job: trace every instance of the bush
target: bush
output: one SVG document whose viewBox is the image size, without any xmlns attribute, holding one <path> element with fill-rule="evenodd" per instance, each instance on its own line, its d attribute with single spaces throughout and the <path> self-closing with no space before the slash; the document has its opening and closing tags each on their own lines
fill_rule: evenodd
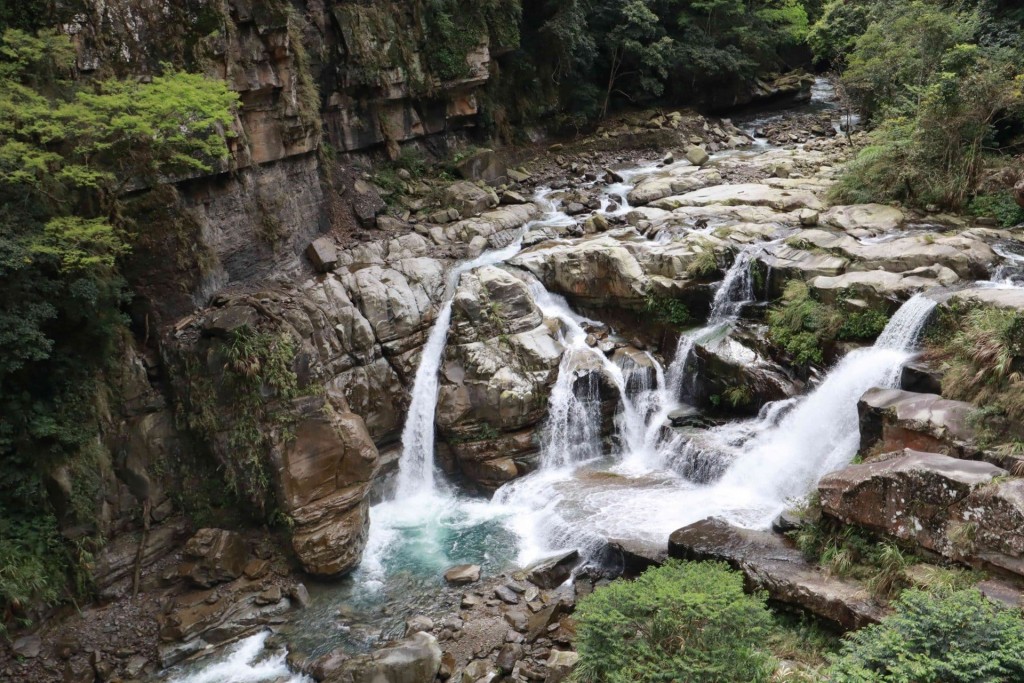
<svg viewBox="0 0 1024 683">
<path fill-rule="evenodd" d="M 1024 222 L 1024 209 L 1017 205 L 1009 191 L 998 194 L 981 195 L 972 199 L 967 208 L 968 212 L 974 216 L 995 218 L 1003 227 L 1014 227 Z"/>
<path fill-rule="evenodd" d="M 814 300 L 807 285 L 800 281 L 794 280 L 787 283 L 784 292 L 782 305 L 771 310 L 768 315 L 770 340 L 784 349 L 798 365 L 819 364 L 823 362 L 823 347 L 834 340 L 843 322 L 837 311 Z"/>
<path fill-rule="evenodd" d="M 895 612 L 880 623 L 857 631 L 847 636 L 839 655 L 834 657 L 830 680 L 834 683 L 914 682 L 919 683 L 974 683 L 1024 680 L 1024 623 L 1016 610 L 997 605 L 974 589 L 932 594 L 917 590 L 906 591 L 895 604 Z"/>
<path fill-rule="evenodd" d="M 633 582 L 617 581 L 583 599 L 577 610 L 577 646 L 581 659 L 574 676 L 577 681 L 600 683 L 641 683 L 649 681 L 732 682 L 755 683 L 769 680 L 774 669 L 774 659 L 761 649 L 772 629 L 772 618 L 765 605 L 764 594 L 746 595 L 743 590 L 743 577 L 723 563 L 689 563 L 670 561 L 662 567 L 650 569 Z"/>
</svg>

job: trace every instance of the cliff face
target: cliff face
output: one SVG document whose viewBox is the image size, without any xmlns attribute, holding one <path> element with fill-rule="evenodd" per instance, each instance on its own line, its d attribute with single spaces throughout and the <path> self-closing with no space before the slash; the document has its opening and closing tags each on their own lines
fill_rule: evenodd
<svg viewBox="0 0 1024 683">
<path fill-rule="evenodd" d="M 146 567 L 180 541 L 191 497 L 223 470 L 254 509 L 286 515 L 294 524 L 294 546 L 305 567 L 313 573 L 336 574 L 356 564 L 365 540 L 369 486 L 379 469 L 377 446 L 394 444 L 400 436 L 405 382 L 434 315 L 445 266 L 403 261 L 423 245 L 398 245 L 378 271 L 354 273 L 346 286 L 332 278 L 318 282 L 304 251 L 319 234 L 330 233 L 334 242 L 349 242 L 360 227 L 372 228 L 382 202 L 358 180 L 347 153 L 385 151 L 394 158 L 400 143 L 475 126 L 478 110 L 475 92 L 489 80 L 490 34 L 486 24 L 469 19 L 460 29 L 461 58 L 439 70 L 425 50 L 435 30 L 421 3 L 222 0 L 90 0 L 65 30 L 75 37 L 82 74 L 145 77 L 167 63 L 225 80 L 240 97 L 230 162 L 213 173 L 134 192 L 130 204 L 140 233 L 126 272 L 136 295 L 132 311 L 143 344 L 126 342 L 119 375 L 108 379 L 112 394 L 101 427 L 102 475 L 96 486 L 98 531 L 110 542 L 97 558 L 95 573 L 99 590 L 111 596 L 124 590 L 137 556 Z M 242 386 L 229 369 L 238 327 L 223 316 L 194 316 L 213 301 L 272 339 L 290 339 L 298 345 L 286 363 L 300 385 L 296 394 L 273 400 L 274 388 L 265 382 Z M 409 279 L 399 296 L 413 296 L 406 329 L 389 329 L 393 295 L 381 288 L 389 273 Z M 58 506 L 81 487 L 67 467 L 51 475 L 50 495 Z M 263 290 L 264 298 L 240 299 L 241 293 Z M 280 289 L 265 289 L 271 283 L 306 283 Z M 242 405 L 260 408 L 255 422 Z M 132 532 L 153 526 L 144 539 Z"/>
</svg>

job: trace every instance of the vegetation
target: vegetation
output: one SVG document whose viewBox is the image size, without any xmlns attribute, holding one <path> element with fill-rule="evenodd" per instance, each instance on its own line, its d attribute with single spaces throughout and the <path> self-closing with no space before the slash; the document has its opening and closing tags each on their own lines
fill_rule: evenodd
<svg viewBox="0 0 1024 683">
<path fill-rule="evenodd" d="M 845 89 L 874 126 L 867 145 L 861 149 L 833 191 L 837 202 L 899 201 L 922 205 L 933 204 L 960 210 L 979 192 L 987 170 L 1007 164 L 1001 156 L 1010 149 L 1008 137 L 1024 123 L 1024 53 L 1019 35 L 1019 23 L 997 3 L 921 0 L 893 3 L 870 0 L 852 2 L 830 0 L 808 38 L 818 57 L 842 69 Z M 982 198 L 976 208 L 994 208 L 988 199 Z M 1013 220 L 1008 211 L 999 218 Z"/>
<path fill-rule="evenodd" d="M 888 541 L 878 541 L 862 533 L 855 527 L 841 525 L 826 519 L 820 519 L 806 525 L 791 534 L 807 559 L 821 565 L 829 574 L 842 577 L 849 576 L 866 582 L 877 597 L 885 599 L 893 596 L 910 585 L 905 571 L 916 559 L 905 553 L 896 545 Z"/>
<path fill-rule="evenodd" d="M 758 78 L 784 69 L 789 55 L 801 50 L 815 3 L 784 0 L 523 0 L 520 48 L 501 60 L 502 72 L 492 87 L 502 105 L 502 117 L 521 122 L 555 117 L 565 125 L 579 127 L 603 118 L 615 106 L 648 104 L 655 101 L 677 104 L 732 102 L 732 98 Z"/>
<path fill-rule="evenodd" d="M 1018 610 L 996 604 L 974 589 L 931 593 L 918 590 L 908 590 L 894 603 L 894 613 L 878 624 L 866 627 L 847 636 L 831 667 L 829 680 L 835 683 L 901 682 L 910 681 L 954 683 L 974 683 L 1024 680 L 1024 624 Z"/>
<path fill-rule="evenodd" d="M 877 309 L 859 310 L 852 313 L 841 312 L 838 308 L 824 304 L 814 299 L 808 286 L 803 281 L 793 280 L 786 284 L 781 304 L 768 312 L 769 337 L 773 343 L 777 344 L 799 365 L 822 364 L 826 350 L 837 341 L 865 341 L 874 339 L 881 333 L 888 321 L 888 315 Z"/>
<path fill-rule="evenodd" d="M 742 575 L 730 570 L 724 563 L 688 563 L 670 561 L 663 566 L 648 570 L 633 582 L 616 581 L 586 597 L 579 604 L 576 615 L 580 662 L 573 676 L 576 681 L 599 683 L 639 683 L 670 680 L 751 683 L 769 681 L 775 666 L 772 658 L 762 647 L 773 626 L 763 594 L 744 594 Z"/>
<path fill-rule="evenodd" d="M 986 418 L 1005 417 L 1017 422 L 1024 420 L 1024 313 L 1014 310 L 978 306 L 944 315 L 942 337 L 931 349 L 931 355 L 944 361 L 943 394 L 950 398 L 972 402 L 986 411 Z"/>
<path fill-rule="evenodd" d="M 119 268 L 136 236 L 123 199 L 124 194 L 176 176 L 208 171 L 228 155 L 223 131 L 230 130 L 236 98 L 223 83 L 171 69 L 147 82 L 109 80 L 91 83 L 70 81 L 74 53 L 67 38 L 48 32 L 33 34 L 11 29 L 0 38 L 0 340 L 5 352 L 0 358 L 0 520 L 6 564 L 0 584 L 0 609 L 17 614 L 33 598 L 51 603 L 64 593 L 64 578 L 89 549 L 66 544 L 56 535 L 57 525 L 43 488 L 43 478 L 57 467 L 71 465 L 95 444 L 99 419 L 96 402 L 101 376 L 124 330 L 125 318 L 121 311 L 127 292 Z"/>
<path fill-rule="evenodd" d="M 691 315 L 685 304 L 677 299 L 649 294 L 644 303 L 644 310 L 653 316 L 657 322 L 681 328 L 691 321 Z"/>
</svg>

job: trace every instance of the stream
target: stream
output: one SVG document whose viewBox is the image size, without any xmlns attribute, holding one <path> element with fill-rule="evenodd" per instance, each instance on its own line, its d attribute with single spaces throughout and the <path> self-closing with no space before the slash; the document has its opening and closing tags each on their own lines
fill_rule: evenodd
<svg viewBox="0 0 1024 683">
<path fill-rule="evenodd" d="M 672 361 L 665 366 L 649 353 L 647 368 L 628 360 L 618 364 L 587 343 L 587 320 L 534 279 L 530 285 L 534 300 L 546 318 L 559 320 L 564 355 L 550 396 L 538 470 L 500 488 L 491 500 L 463 495 L 445 482 L 434 461 L 434 418 L 438 395 L 438 375 L 444 356 L 455 293 L 461 275 L 484 266 L 502 264 L 519 253 L 525 233 L 540 226 L 573 224 L 547 189 L 540 189 L 533 199 L 545 213 L 524 227 L 510 245 L 454 267 L 416 373 L 393 497 L 372 507 L 369 542 L 359 569 L 339 582 L 309 585 L 312 605 L 280 630 L 293 647 L 314 658 L 341 646 L 356 653 L 402 635 L 405 621 L 414 614 L 437 616 L 455 612 L 463 591 L 446 587 L 440 575 L 453 564 L 479 563 L 487 576 L 520 567 L 562 550 L 577 549 L 587 558 L 598 558 L 610 539 L 661 547 L 674 530 L 713 515 L 748 528 L 766 528 L 781 511 L 805 495 L 823 475 L 847 464 L 859 449 L 857 399 L 872 386 L 897 387 L 900 367 L 913 356 L 923 328 L 937 303 L 919 294 L 903 304 L 873 346 L 852 351 L 804 395 L 765 406 L 758 417 L 709 428 L 672 429 L 665 425 L 670 414 L 681 406 L 692 371 L 691 355 L 696 342 L 727 333 L 739 318 L 744 305 L 757 300 L 750 265 L 764 241 L 741 250 L 716 291 L 707 323 L 680 336 Z M 245 639 L 210 659 L 169 671 L 162 680 L 178 683 L 307 682 L 312 679 L 289 672 L 282 653 L 269 654 L 264 633 Z M 624 199 L 638 177 L 658 170 L 650 165 L 619 172 L 624 182 L 602 186 L 602 212 L 622 216 L 632 209 Z M 598 378 L 619 390 L 613 438 L 602 440 Z M 993 275 L 998 283 L 1016 284 L 1020 267 Z M 1001 254 L 1015 266 L 1024 263 L 1024 255 Z M 746 121 L 747 130 L 756 130 L 765 120 Z M 815 97 L 831 96 L 819 85 Z M 753 153 L 768 149 L 762 141 Z"/>
</svg>

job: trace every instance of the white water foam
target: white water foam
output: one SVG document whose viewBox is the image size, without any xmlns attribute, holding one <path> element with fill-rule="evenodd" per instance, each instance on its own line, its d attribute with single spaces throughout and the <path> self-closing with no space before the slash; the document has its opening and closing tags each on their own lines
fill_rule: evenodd
<svg viewBox="0 0 1024 683">
<path fill-rule="evenodd" d="M 842 360 L 808 396 L 768 405 L 757 419 L 702 432 L 702 442 L 689 443 L 680 436 L 661 445 L 662 467 L 635 458 L 629 469 L 614 468 L 610 476 L 585 465 L 575 469 L 559 464 L 508 485 L 499 491 L 495 502 L 512 511 L 513 529 L 523 538 L 520 560 L 525 562 L 547 553 L 572 547 L 592 552 L 600 548 L 604 539 L 619 538 L 661 545 L 673 530 L 708 516 L 720 516 L 743 527 L 762 528 L 796 498 L 804 496 L 824 474 L 846 465 L 859 448 L 859 430 L 856 406 L 861 395 L 873 386 L 894 386 L 900 368 L 911 356 L 920 334 L 936 303 L 920 295 L 907 302 L 894 316 L 874 347 L 855 351 Z M 692 455 L 706 458 L 702 466 L 721 470 L 719 479 L 707 485 L 663 467 L 684 446 Z"/>
<path fill-rule="evenodd" d="M 284 649 L 268 655 L 265 650 L 265 643 L 271 631 L 265 631 L 240 641 L 222 654 L 214 663 L 208 664 L 198 672 L 171 677 L 168 683 L 313 683 L 313 679 L 306 676 L 292 673 L 286 663 L 287 653 Z"/>
</svg>

